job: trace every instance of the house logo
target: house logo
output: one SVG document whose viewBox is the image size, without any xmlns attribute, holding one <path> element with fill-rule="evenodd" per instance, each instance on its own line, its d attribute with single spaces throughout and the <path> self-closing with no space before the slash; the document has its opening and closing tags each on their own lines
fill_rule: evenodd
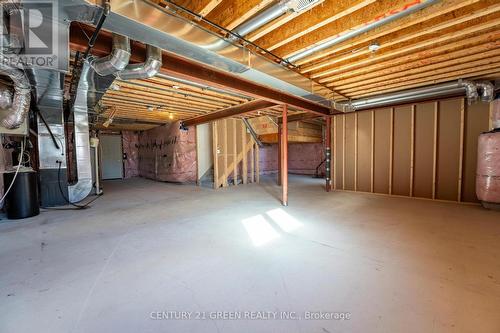
<svg viewBox="0 0 500 333">
<path fill-rule="evenodd" d="M 57 3 L 53 1 L 38 1 L 34 0 L 28 1 L 23 0 L 18 2 L 1 3 L 0 7 L 2 14 L 0 27 L 1 31 L 0 46 L 3 54 L 2 61 L 6 61 L 13 65 L 28 67 L 47 67 L 52 68 L 57 67 L 58 36 L 57 29 Z"/>
</svg>

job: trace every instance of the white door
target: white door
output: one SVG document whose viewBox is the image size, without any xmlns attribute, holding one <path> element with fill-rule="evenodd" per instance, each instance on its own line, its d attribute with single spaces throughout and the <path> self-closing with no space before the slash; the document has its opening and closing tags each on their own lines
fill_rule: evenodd
<svg viewBox="0 0 500 333">
<path fill-rule="evenodd" d="M 122 144 L 122 140 L 121 135 L 101 135 L 100 139 L 102 171 L 102 180 L 111 179 L 123 179 L 123 161 Z"/>
</svg>

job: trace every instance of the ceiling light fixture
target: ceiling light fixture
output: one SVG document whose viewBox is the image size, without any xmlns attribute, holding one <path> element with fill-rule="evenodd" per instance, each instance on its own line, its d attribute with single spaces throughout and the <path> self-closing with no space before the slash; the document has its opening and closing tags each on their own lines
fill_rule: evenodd
<svg viewBox="0 0 500 333">
<path fill-rule="evenodd" d="M 377 42 L 372 42 L 368 47 L 369 51 L 373 53 L 377 51 L 380 47 L 380 44 Z"/>
<path fill-rule="evenodd" d="M 169 119 L 174 119 L 174 115 L 171 111 L 169 114 Z"/>
</svg>

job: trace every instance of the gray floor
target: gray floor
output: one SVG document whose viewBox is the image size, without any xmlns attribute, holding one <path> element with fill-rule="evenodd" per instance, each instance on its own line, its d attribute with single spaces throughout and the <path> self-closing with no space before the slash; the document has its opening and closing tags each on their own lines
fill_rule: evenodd
<svg viewBox="0 0 500 333">
<path fill-rule="evenodd" d="M 291 176 L 290 206 L 283 209 L 277 199 L 280 189 L 270 181 L 216 191 L 210 189 L 153 182 L 141 179 L 106 183 L 104 196 L 89 209 L 81 211 L 47 211 L 24 222 L 0 222 L 0 332 L 306 332 L 500 332 L 500 213 L 485 210 L 480 207 L 355 193 L 323 193 L 323 181 Z M 309 311 L 317 315 L 320 310 L 325 315 L 349 316 L 349 320 L 306 320 Z M 193 313 L 190 320 L 166 319 L 182 311 Z M 264 317 L 259 319 L 223 320 L 223 315 Z M 274 318 L 257 311 L 278 312 Z M 286 314 L 296 320 L 284 320 Z M 205 314 L 205 320 L 195 318 Z"/>
</svg>

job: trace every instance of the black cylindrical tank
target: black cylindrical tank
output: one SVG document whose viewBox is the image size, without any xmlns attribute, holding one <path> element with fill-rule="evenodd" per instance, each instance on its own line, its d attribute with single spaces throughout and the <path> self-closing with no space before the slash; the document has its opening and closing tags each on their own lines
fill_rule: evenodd
<svg viewBox="0 0 500 333">
<path fill-rule="evenodd" d="M 39 213 L 38 191 L 37 186 L 37 173 L 32 170 L 27 171 L 20 171 L 17 176 L 13 185 L 5 200 L 5 211 L 8 219 L 22 219 L 38 215 Z M 14 178 L 15 172 L 4 173 L 4 191 L 6 191 Z"/>
</svg>

